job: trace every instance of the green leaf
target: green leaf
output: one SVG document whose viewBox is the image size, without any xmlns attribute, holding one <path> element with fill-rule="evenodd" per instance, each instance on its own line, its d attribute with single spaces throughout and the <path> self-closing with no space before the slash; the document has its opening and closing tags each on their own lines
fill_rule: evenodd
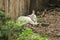
<svg viewBox="0 0 60 40">
<path fill-rule="evenodd" d="M 1 30 L 0 33 L 0 37 L 2 37 L 3 36 Z"/>
</svg>

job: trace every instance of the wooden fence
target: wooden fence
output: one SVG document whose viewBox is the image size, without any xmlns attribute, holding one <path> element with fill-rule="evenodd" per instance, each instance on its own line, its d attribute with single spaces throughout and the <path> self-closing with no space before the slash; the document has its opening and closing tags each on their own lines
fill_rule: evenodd
<svg viewBox="0 0 60 40">
<path fill-rule="evenodd" d="M 0 8 L 1 8 L 5 10 L 5 15 L 6 17 L 11 17 L 11 19 L 16 19 L 17 17 L 21 15 L 29 14 L 30 12 L 32 12 L 33 9 L 36 11 L 37 9 L 38 11 L 44 8 L 47 5 L 49 0 L 0 0 Z M 39 9 L 39 10 L 38 9 Z"/>
<path fill-rule="evenodd" d="M 8 17 L 6 16 L 11 17 L 12 20 L 16 19 L 18 16 L 25 14 L 29 12 L 29 8 L 30 0 L 0 0 L 0 8 L 4 9 L 5 11 L 5 16 Z"/>
</svg>

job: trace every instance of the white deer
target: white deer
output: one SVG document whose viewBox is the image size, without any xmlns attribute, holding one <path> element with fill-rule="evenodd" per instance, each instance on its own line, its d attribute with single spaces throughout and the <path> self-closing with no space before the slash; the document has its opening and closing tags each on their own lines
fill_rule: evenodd
<svg viewBox="0 0 60 40">
<path fill-rule="evenodd" d="M 20 25 L 28 24 L 37 25 L 38 23 L 37 22 L 37 18 L 35 14 L 35 11 L 33 10 L 31 15 L 25 16 L 21 16 L 17 19 L 17 23 Z"/>
</svg>

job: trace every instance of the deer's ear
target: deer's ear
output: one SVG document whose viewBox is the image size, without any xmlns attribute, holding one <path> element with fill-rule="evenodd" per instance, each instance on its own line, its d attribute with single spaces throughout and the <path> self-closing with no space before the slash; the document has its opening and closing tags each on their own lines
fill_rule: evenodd
<svg viewBox="0 0 60 40">
<path fill-rule="evenodd" d="M 32 14 L 35 14 L 35 10 L 34 11 L 33 9 Z"/>
</svg>

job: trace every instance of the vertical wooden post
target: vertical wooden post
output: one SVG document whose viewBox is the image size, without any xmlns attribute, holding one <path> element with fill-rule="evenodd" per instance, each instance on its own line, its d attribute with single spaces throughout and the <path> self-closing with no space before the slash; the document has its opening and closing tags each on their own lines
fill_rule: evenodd
<svg viewBox="0 0 60 40">
<path fill-rule="evenodd" d="M 6 18 L 8 15 L 8 0 L 4 0 L 4 4 L 5 14 Z"/>
<path fill-rule="evenodd" d="M 10 9 L 11 19 L 13 20 L 18 17 L 19 9 L 19 0 L 10 0 Z"/>
<path fill-rule="evenodd" d="M 10 11 L 11 19 L 14 20 L 15 16 L 15 11 L 14 13 L 15 9 L 15 1 L 17 0 L 10 0 Z"/>
<path fill-rule="evenodd" d="M 25 9 L 25 14 L 29 14 L 29 12 L 30 0 L 26 0 L 24 1 Z"/>
<path fill-rule="evenodd" d="M 4 8 L 3 7 L 3 0 L 0 0 L 0 9 Z"/>
<path fill-rule="evenodd" d="M 16 17 L 16 19 L 19 15 L 19 0 L 16 0 L 15 3 L 16 3 L 15 5 L 15 9 L 16 15 L 15 13 Z"/>
<path fill-rule="evenodd" d="M 28 14 L 29 14 L 30 2 L 30 0 L 28 0 L 28 4 L 27 2 L 28 6 Z"/>
<path fill-rule="evenodd" d="M 4 0 L 4 5 L 5 13 L 6 17 L 10 16 L 12 20 L 13 20 L 19 16 L 19 14 L 22 15 L 24 15 L 26 12 L 28 15 L 29 9 L 30 4 L 29 6 L 30 2 L 30 0 Z"/>
<path fill-rule="evenodd" d="M 30 0 L 20 0 L 20 15 L 23 15 L 28 14 L 29 10 Z"/>
<path fill-rule="evenodd" d="M 20 0 L 20 15 L 23 15 L 24 13 L 24 0 Z"/>
<path fill-rule="evenodd" d="M 3 0 L 0 0 L 0 10 L 3 6 Z M 0 25 L 2 23 L 1 19 L 0 21 Z"/>
</svg>

